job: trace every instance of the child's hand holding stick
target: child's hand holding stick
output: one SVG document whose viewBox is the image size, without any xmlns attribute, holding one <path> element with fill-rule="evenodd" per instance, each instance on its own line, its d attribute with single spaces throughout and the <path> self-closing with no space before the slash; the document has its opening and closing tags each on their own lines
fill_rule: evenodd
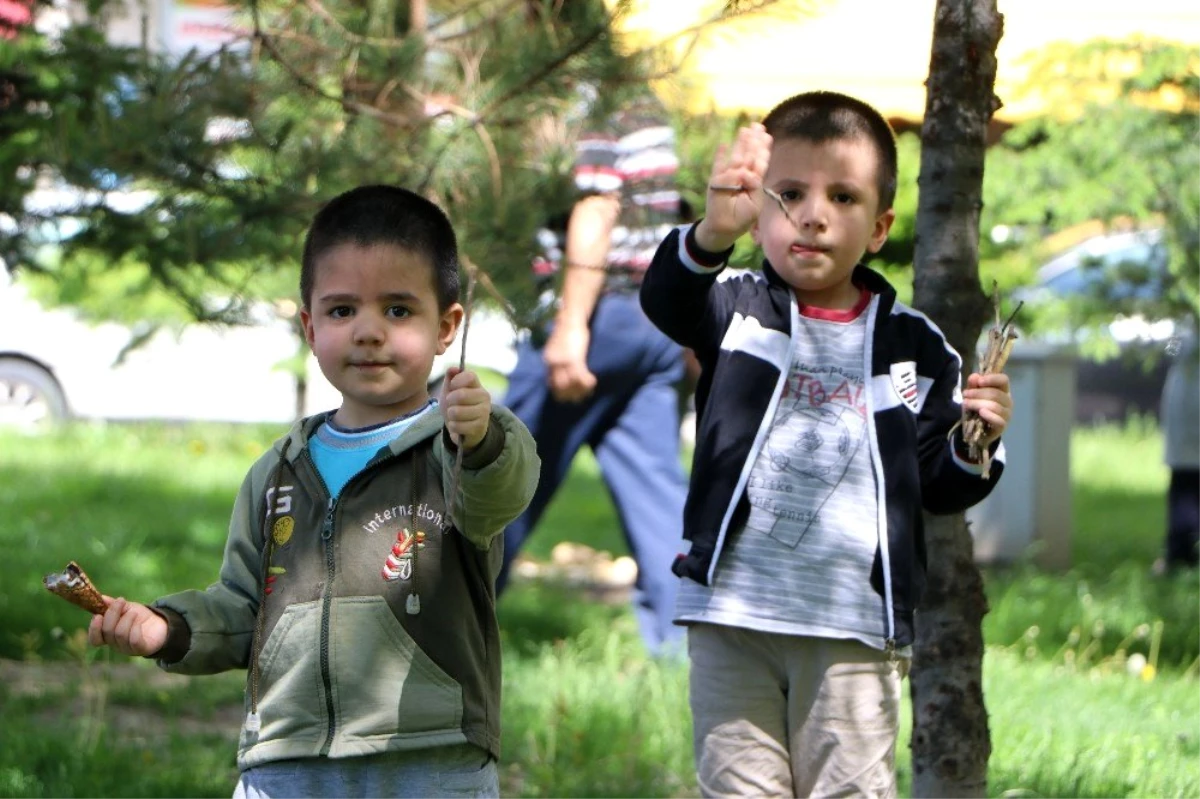
<svg viewBox="0 0 1200 799">
<path fill-rule="evenodd" d="M 1018 336 L 1013 327 L 1013 319 L 1023 303 L 1018 303 L 1017 307 L 1006 321 L 1000 322 L 1000 303 L 995 283 L 993 289 L 993 303 L 995 310 L 995 323 L 988 333 L 988 344 L 977 372 L 969 378 L 967 397 L 989 386 L 995 389 L 1002 389 L 1004 402 L 997 402 L 997 407 L 989 414 L 995 421 L 986 420 L 975 403 L 964 402 L 962 418 L 955 428 L 961 426 L 963 440 L 967 447 L 968 458 L 973 462 L 982 464 L 984 478 L 990 477 L 991 456 L 988 447 L 1000 434 L 1011 412 L 1011 400 L 1007 376 L 1002 373 Z M 1000 375 L 1004 380 L 997 381 L 990 375 Z"/>
</svg>

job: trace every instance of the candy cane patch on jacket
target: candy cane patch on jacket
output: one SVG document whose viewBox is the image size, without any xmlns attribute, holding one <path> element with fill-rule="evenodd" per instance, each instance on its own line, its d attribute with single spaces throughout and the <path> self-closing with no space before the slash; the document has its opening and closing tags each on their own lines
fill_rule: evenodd
<svg viewBox="0 0 1200 799">
<path fill-rule="evenodd" d="M 414 543 L 419 550 L 425 548 L 425 533 L 420 531 L 416 532 L 415 536 L 406 529 L 402 529 L 397 534 L 397 540 L 393 545 L 386 559 L 381 572 L 383 579 L 390 582 L 400 579 L 406 580 L 411 578 L 413 554 L 412 548 Z"/>
</svg>

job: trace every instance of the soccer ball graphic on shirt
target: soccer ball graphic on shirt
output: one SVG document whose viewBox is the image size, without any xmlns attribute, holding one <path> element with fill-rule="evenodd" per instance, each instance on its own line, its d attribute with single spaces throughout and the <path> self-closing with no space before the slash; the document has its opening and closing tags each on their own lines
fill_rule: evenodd
<svg viewBox="0 0 1200 799">
<path fill-rule="evenodd" d="M 853 419 L 860 431 L 858 440 L 844 418 L 845 414 L 855 414 L 855 410 L 842 406 L 825 405 L 794 408 L 776 421 L 788 432 L 783 438 L 791 444 L 785 447 L 777 447 L 768 438 L 767 453 L 774 471 L 791 473 L 832 487 L 837 485 L 845 473 L 851 458 L 857 449 L 864 428 L 858 418 Z"/>
</svg>

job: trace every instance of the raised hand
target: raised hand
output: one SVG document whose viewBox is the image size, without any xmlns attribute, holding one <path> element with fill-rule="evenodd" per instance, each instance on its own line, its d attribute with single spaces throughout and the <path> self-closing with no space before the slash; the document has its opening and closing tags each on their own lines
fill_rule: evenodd
<svg viewBox="0 0 1200 799">
<path fill-rule="evenodd" d="M 740 129 L 732 146 L 722 145 L 718 150 L 709 179 L 705 215 L 695 230 L 697 243 L 706 250 L 714 252 L 725 250 L 750 229 L 758 217 L 764 201 L 763 180 L 771 153 L 772 138 L 761 124 L 755 123 Z"/>
</svg>

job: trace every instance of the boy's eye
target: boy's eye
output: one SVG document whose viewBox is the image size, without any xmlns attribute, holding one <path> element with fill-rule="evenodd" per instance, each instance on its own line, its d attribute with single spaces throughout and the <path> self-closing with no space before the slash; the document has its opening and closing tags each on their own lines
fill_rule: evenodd
<svg viewBox="0 0 1200 799">
<path fill-rule="evenodd" d="M 344 318 L 348 318 L 353 315 L 353 309 L 348 306 L 336 306 L 329 309 L 328 314 L 331 318 L 335 318 L 339 319 Z"/>
<path fill-rule="evenodd" d="M 398 305 L 387 307 L 386 315 L 393 318 L 405 318 L 411 315 L 410 309 L 404 306 Z"/>
<path fill-rule="evenodd" d="M 787 189 L 780 192 L 779 193 L 780 198 L 786 202 L 793 202 L 799 200 L 801 197 L 801 192 L 797 189 Z"/>
<path fill-rule="evenodd" d="M 834 195 L 834 201 L 839 204 L 853 204 L 856 200 L 855 196 L 846 192 L 839 192 Z"/>
</svg>

